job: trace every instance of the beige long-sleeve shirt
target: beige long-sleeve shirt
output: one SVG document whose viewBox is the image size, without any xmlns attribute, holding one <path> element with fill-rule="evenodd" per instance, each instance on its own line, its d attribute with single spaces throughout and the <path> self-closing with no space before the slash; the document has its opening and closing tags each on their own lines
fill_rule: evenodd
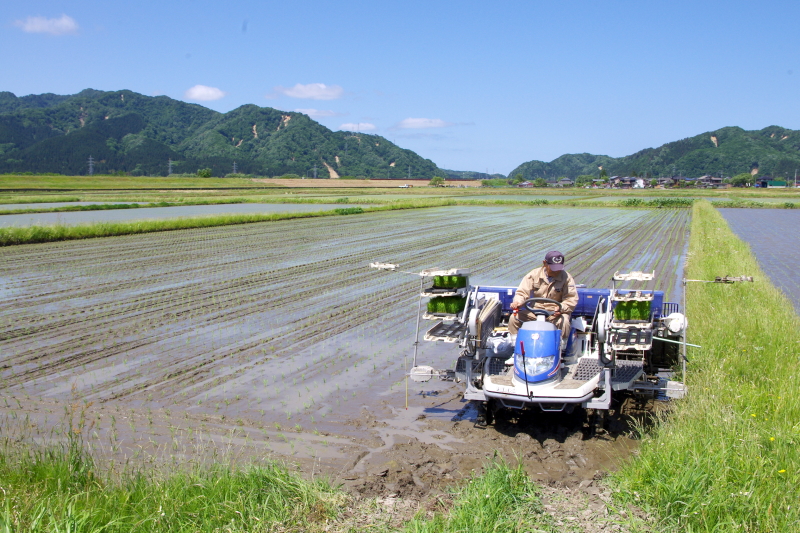
<svg viewBox="0 0 800 533">
<path fill-rule="evenodd" d="M 538 297 L 550 299 L 561 302 L 563 314 L 571 314 L 578 304 L 578 294 L 573 277 L 564 270 L 554 273 L 553 277 L 548 278 L 544 267 L 539 267 L 528 273 L 522 280 L 516 291 L 513 303 L 521 306 L 528 298 Z M 534 306 L 556 312 L 557 307 L 553 304 L 541 303 Z"/>
</svg>

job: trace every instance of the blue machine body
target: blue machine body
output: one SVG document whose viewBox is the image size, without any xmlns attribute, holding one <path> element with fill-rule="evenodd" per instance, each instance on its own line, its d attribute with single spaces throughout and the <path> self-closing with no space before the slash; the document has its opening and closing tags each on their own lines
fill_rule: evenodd
<svg viewBox="0 0 800 533">
<path fill-rule="evenodd" d="M 523 323 L 518 333 L 515 346 L 514 359 L 514 369 L 516 377 L 529 383 L 535 383 L 551 379 L 558 372 L 560 364 L 560 355 L 559 351 L 561 339 L 561 330 L 557 328 L 551 323 L 542 321 L 531 321 Z"/>
<path fill-rule="evenodd" d="M 596 310 L 599 299 L 603 297 L 609 297 L 610 289 L 602 289 L 577 287 L 579 301 L 572 315 L 573 318 L 581 316 L 588 317 L 593 317 Z M 479 293 L 499 300 L 502 305 L 502 313 L 507 316 L 512 310 L 510 306 L 517 287 L 501 286 L 477 286 Z M 645 293 L 654 292 L 654 299 L 651 306 L 656 320 L 673 312 L 679 311 L 678 303 L 664 302 L 664 291 L 642 291 Z M 620 294 L 625 294 L 628 290 L 619 290 Z"/>
</svg>

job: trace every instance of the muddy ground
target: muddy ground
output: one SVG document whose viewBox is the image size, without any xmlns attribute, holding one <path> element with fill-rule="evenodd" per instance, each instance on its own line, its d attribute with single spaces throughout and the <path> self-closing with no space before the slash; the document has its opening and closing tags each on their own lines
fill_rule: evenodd
<svg viewBox="0 0 800 533">
<path fill-rule="evenodd" d="M 183 410 L 139 408 L 130 405 L 88 402 L 75 398 L 72 402 L 4 394 L 0 399 L 4 435 L 46 442 L 64 441 L 66 429 L 82 435 L 95 456 L 110 469 L 124 464 L 183 465 L 200 461 L 223 460 L 241 463 L 278 460 L 309 478 L 324 476 L 351 493 L 353 502 L 330 531 L 345 530 L 365 521 L 398 527 L 418 513 L 442 511 L 453 501 L 450 492 L 496 459 L 521 465 L 540 488 L 545 512 L 550 516 L 552 525 L 570 531 L 625 531 L 633 518 L 642 526 L 643 516 L 629 516 L 611 504 L 611 492 L 602 480 L 623 461 L 630 458 L 638 446 L 632 422 L 648 420 L 648 411 L 633 409 L 630 401 L 620 405 L 602 420 L 581 408 L 572 413 L 500 412 L 494 425 L 478 424 L 476 404 L 462 400 L 460 384 L 433 381 L 426 384 L 410 384 L 407 409 L 404 392 L 397 392 L 340 420 L 341 432 L 308 432 L 300 428 L 240 419 L 234 422 L 210 415 L 192 415 Z"/>
</svg>

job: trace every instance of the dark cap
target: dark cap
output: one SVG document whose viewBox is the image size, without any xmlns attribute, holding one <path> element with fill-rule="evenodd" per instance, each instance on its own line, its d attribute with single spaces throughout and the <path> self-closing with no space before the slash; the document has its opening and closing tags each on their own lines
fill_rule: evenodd
<svg viewBox="0 0 800 533">
<path fill-rule="evenodd" d="M 557 251 L 550 251 L 545 255 L 545 260 L 549 266 L 551 271 L 560 271 L 564 269 L 564 256 L 561 252 Z"/>
</svg>

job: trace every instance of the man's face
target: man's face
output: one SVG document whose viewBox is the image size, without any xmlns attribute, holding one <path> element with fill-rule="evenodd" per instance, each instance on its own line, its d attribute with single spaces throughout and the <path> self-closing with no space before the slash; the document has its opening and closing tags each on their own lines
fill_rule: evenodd
<svg viewBox="0 0 800 533">
<path fill-rule="evenodd" d="M 547 276 L 552 277 L 554 273 L 553 272 L 550 268 L 549 264 L 545 261 L 543 261 L 543 265 L 545 269 Z"/>
</svg>

